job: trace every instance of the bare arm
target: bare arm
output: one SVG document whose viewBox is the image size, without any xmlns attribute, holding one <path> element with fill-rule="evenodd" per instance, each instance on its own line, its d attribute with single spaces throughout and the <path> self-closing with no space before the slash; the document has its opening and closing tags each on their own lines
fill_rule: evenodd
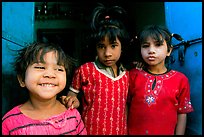
<svg viewBox="0 0 204 137">
<path fill-rule="evenodd" d="M 186 124 L 187 118 L 187 114 L 178 114 L 178 118 L 177 125 L 175 131 L 175 135 L 184 135 L 185 134 Z"/>
</svg>

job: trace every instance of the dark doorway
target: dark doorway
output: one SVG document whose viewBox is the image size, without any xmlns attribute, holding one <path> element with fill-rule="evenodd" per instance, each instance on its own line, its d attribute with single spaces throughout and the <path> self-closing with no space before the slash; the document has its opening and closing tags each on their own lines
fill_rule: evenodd
<svg viewBox="0 0 204 137">
<path fill-rule="evenodd" d="M 46 42 L 50 42 L 54 43 L 59 44 L 62 48 L 69 56 L 74 57 L 75 49 L 76 45 L 75 47 L 75 30 L 73 29 L 39 29 L 37 32 L 37 40 L 39 41 Z"/>
</svg>

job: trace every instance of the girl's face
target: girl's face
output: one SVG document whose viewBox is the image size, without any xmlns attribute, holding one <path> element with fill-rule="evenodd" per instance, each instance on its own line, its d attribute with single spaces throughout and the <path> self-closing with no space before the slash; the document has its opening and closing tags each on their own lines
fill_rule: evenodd
<svg viewBox="0 0 204 137">
<path fill-rule="evenodd" d="M 141 45 L 141 54 L 144 61 L 150 66 L 161 66 L 161 67 L 165 66 L 165 60 L 166 56 L 170 56 L 170 54 L 172 50 L 171 48 L 169 52 L 167 50 L 167 44 L 165 40 L 164 41 L 160 46 L 160 43 L 159 42 L 150 37 L 148 37 Z"/>
<path fill-rule="evenodd" d="M 106 36 L 105 35 L 104 41 L 99 42 L 96 47 L 98 57 L 99 61 L 105 65 L 105 66 L 114 67 L 116 66 L 116 62 L 119 60 L 121 53 L 121 43 L 117 37 L 116 40 L 112 43 L 110 43 L 109 38 Z"/>
<path fill-rule="evenodd" d="M 33 98 L 44 100 L 50 99 L 54 97 L 65 88 L 66 82 L 66 72 L 64 66 L 61 66 L 57 65 L 57 56 L 56 52 L 52 51 L 50 52 L 49 52 L 44 55 L 44 59 L 45 63 L 36 63 L 29 65 L 26 71 L 25 76 L 25 82 L 23 82 L 20 78 L 19 80 L 20 84 L 22 87 L 26 87 L 29 91 L 30 93 L 30 97 Z"/>
</svg>

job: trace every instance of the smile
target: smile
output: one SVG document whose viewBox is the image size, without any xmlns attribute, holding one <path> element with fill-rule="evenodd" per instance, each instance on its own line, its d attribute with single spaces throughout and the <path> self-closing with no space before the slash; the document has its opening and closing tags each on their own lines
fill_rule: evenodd
<svg viewBox="0 0 204 137">
<path fill-rule="evenodd" d="M 46 87 L 53 87 L 57 85 L 53 84 L 40 84 L 41 86 Z"/>
</svg>

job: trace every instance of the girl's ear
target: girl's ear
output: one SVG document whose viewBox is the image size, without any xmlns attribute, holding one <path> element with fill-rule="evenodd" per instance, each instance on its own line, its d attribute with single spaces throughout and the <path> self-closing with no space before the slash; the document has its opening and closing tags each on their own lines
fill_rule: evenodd
<svg viewBox="0 0 204 137">
<path fill-rule="evenodd" d="M 167 54 L 167 56 L 171 56 L 170 55 L 173 49 L 173 46 L 171 45 Z"/>
<path fill-rule="evenodd" d="M 19 83 L 21 87 L 25 87 L 25 83 L 22 78 L 22 76 L 18 75 L 17 74 L 17 78 Z"/>
</svg>

